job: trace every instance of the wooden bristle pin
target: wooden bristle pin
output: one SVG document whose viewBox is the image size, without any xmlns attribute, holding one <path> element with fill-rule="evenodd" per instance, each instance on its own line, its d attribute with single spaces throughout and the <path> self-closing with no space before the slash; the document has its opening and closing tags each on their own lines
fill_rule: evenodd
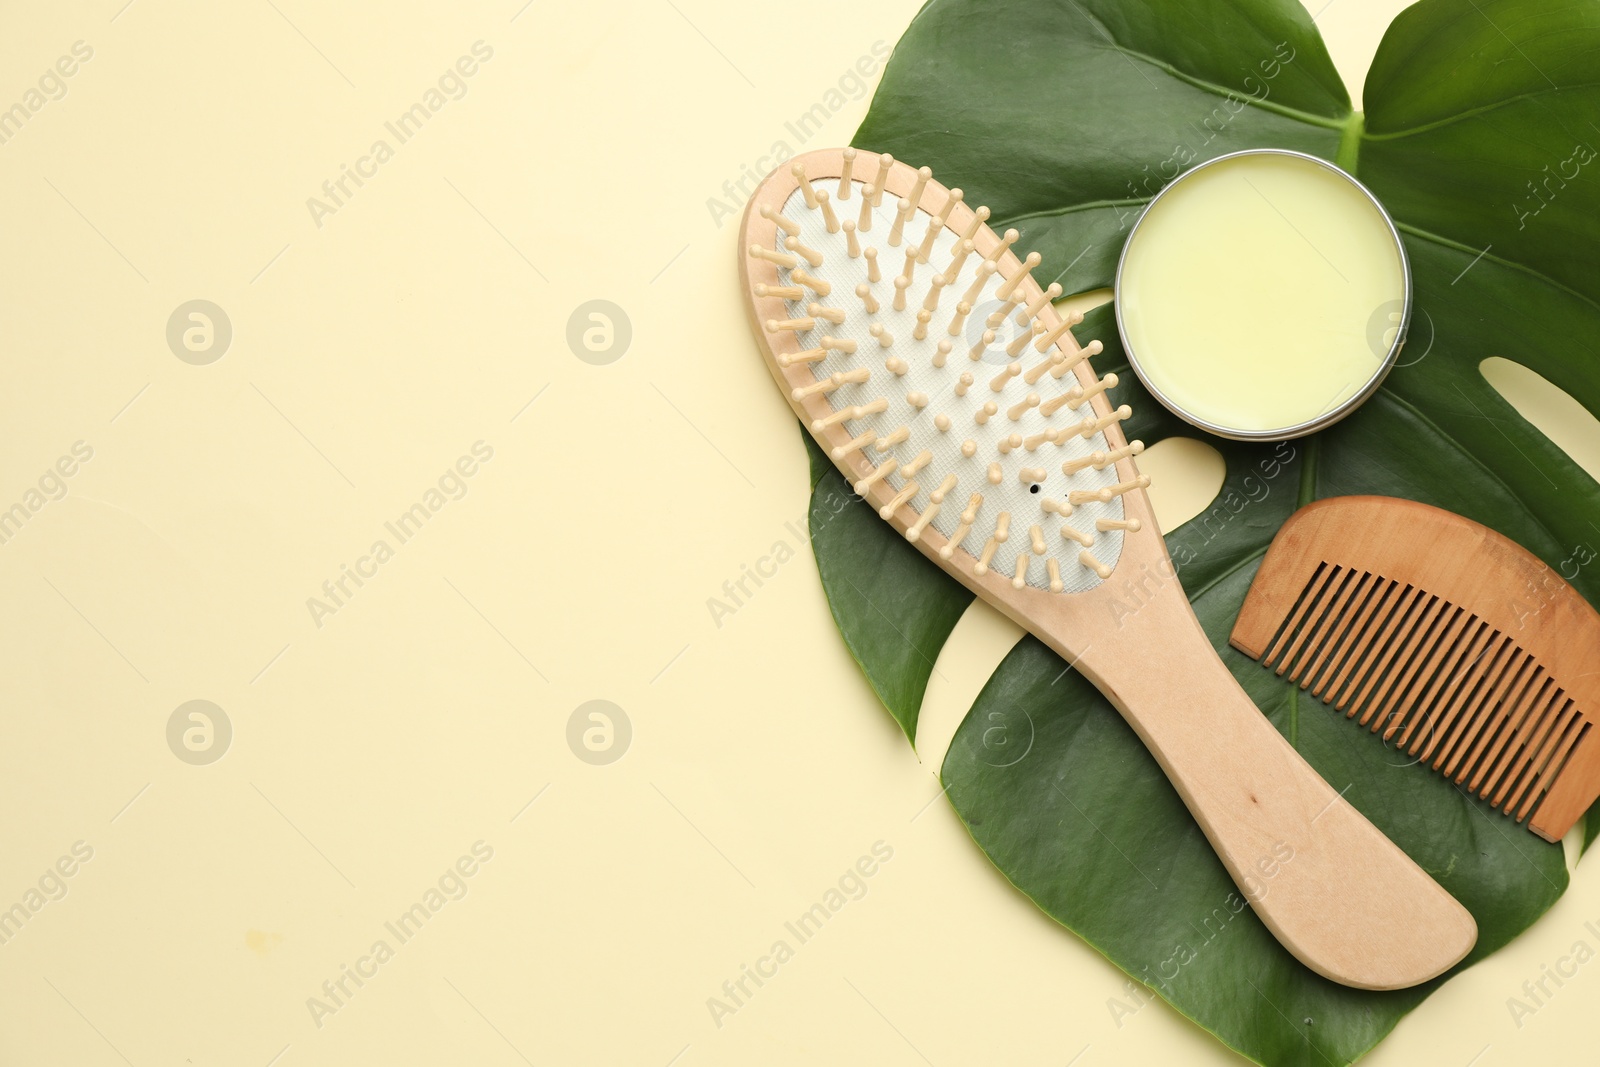
<svg viewBox="0 0 1600 1067">
<path fill-rule="evenodd" d="M 1069 503 L 1075 505 L 1097 502 L 1106 503 L 1118 496 L 1136 489 L 1146 488 L 1149 484 L 1148 477 L 1142 475 L 1133 479 L 1095 490 L 1075 490 L 1070 492 L 1068 497 Z"/>
<path fill-rule="evenodd" d="M 908 199 L 914 208 L 919 206 L 928 183 L 932 177 L 931 168 L 925 166 L 917 170 L 917 176 Z"/>
<path fill-rule="evenodd" d="M 992 462 L 987 469 L 986 476 L 989 483 L 995 485 L 999 485 L 1003 482 L 1004 478 L 1003 470 L 998 462 Z"/>
<path fill-rule="evenodd" d="M 1046 558 L 1046 566 L 1048 578 L 1048 587 L 1052 593 L 1061 593 L 1064 588 L 1064 583 L 1061 577 L 1058 563 L 1055 557 L 1051 556 Z"/>
<path fill-rule="evenodd" d="M 930 494 L 930 501 L 935 504 L 940 504 L 950 492 L 956 488 L 958 480 L 955 474 L 948 474 Z"/>
<path fill-rule="evenodd" d="M 910 432 L 908 427 L 902 426 L 888 435 L 878 438 L 874 443 L 874 449 L 880 453 L 889 451 L 908 439 Z"/>
<path fill-rule="evenodd" d="M 800 286 L 769 286 L 758 282 L 754 287 L 755 296 L 762 298 L 776 298 L 788 300 L 802 300 L 805 294 Z"/>
<path fill-rule="evenodd" d="M 792 354 L 780 353 L 775 357 L 780 367 L 787 368 L 793 365 L 814 363 L 823 361 L 827 356 L 828 350 L 819 346 L 802 352 Z"/>
<path fill-rule="evenodd" d="M 870 284 L 862 283 L 856 287 L 856 295 L 861 299 L 866 312 L 870 315 L 877 314 L 881 306 L 873 295 Z"/>
<path fill-rule="evenodd" d="M 902 275 L 895 278 L 893 284 L 894 291 L 893 306 L 896 311 L 904 311 L 907 306 L 906 294 L 911 283 L 910 279 Z"/>
<path fill-rule="evenodd" d="M 970 531 L 983 501 L 982 493 L 974 492 L 969 499 L 967 506 L 960 515 L 958 525 L 945 545 L 939 551 L 941 558 L 949 560 L 958 546 L 963 542 Z"/>
<path fill-rule="evenodd" d="M 809 317 L 797 318 L 780 320 L 770 319 L 765 323 L 768 333 L 789 332 L 805 332 L 816 328 L 816 319 Z"/>
<path fill-rule="evenodd" d="M 846 319 L 846 313 L 843 309 L 829 307 L 816 303 L 812 303 L 807 306 L 808 315 L 818 319 L 824 319 L 835 324 L 842 324 Z"/>
<path fill-rule="evenodd" d="M 992 535 L 987 540 L 974 566 L 973 573 L 980 577 L 987 574 L 990 564 L 1001 542 Z"/>
<path fill-rule="evenodd" d="M 1018 479 L 1022 484 L 1027 485 L 1044 482 L 1048 476 L 1046 470 L 1039 468 L 1021 468 L 1018 472 Z"/>
<path fill-rule="evenodd" d="M 928 331 L 928 325 L 932 318 L 932 312 L 926 309 L 918 310 L 917 317 L 917 324 L 913 330 L 913 338 L 919 341 L 926 339 Z"/>
<path fill-rule="evenodd" d="M 995 296 L 1004 299 L 1008 297 L 1030 277 L 1031 271 L 1042 262 L 1042 256 L 1036 252 L 1029 252 L 1023 262 L 1020 270 L 998 288 Z"/>
<path fill-rule="evenodd" d="M 932 365 L 936 368 L 943 368 L 946 364 L 949 355 L 953 348 L 952 342 L 947 339 L 939 341 L 936 347 L 934 356 L 932 358 Z"/>
<path fill-rule="evenodd" d="M 1025 413 L 1040 404 L 1040 399 L 1037 393 L 1031 393 L 1007 410 L 1008 419 L 1018 422 Z"/>
<path fill-rule="evenodd" d="M 972 306 L 969 302 L 963 300 L 957 304 L 955 313 L 947 329 L 948 336 L 958 336 L 963 332 L 967 318 L 971 314 Z"/>
<path fill-rule="evenodd" d="M 990 381 L 989 386 L 992 391 L 997 392 L 1003 391 L 1011 378 L 1021 374 L 1021 364 L 1017 362 L 1011 362 L 1003 367 L 999 373 Z"/>
<path fill-rule="evenodd" d="M 915 481 L 910 481 L 888 502 L 879 510 L 880 517 L 886 520 L 892 517 L 897 510 L 912 499 L 919 491 L 919 487 Z"/>
<path fill-rule="evenodd" d="M 807 207 L 813 209 L 818 208 L 818 201 L 814 190 L 806 175 L 803 163 L 796 162 L 791 167 L 791 173 L 798 183 Z"/>
<path fill-rule="evenodd" d="M 998 406 L 994 401 L 990 401 L 983 404 L 981 408 L 974 414 L 974 420 L 979 425 L 985 425 L 998 411 Z"/>
<path fill-rule="evenodd" d="M 975 210 L 973 219 L 966 232 L 962 233 L 961 237 L 963 241 L 972 241 L 992 214 L 987 206 L 980 206 Z"/>
<path fill-rule="evenodd" d="M 905 224 L 914 211 L 914 205 L 910 199 L 901 199 L 898 204 L 898 209 L 887 240 L 890 246 L 900 246 L 903 237 Z"/>
<path fill-rule="evenodd" d="M 858 213 L 857 226 L 861 233 L 871 232 L 871 225 L 874 215 L 874 201 L 877 190 L 870 184 L 865 188 L 861 206 Z"/>
<path fill-rule="evenodd" d="M 963 295 L 962 301 L 970 305 L 976 305 L 981 294 L 990 276 L 996 272 L 997 268 L 993 263 L 984 262 L 980 264 L 977 270 L 975 279 Z"/>
<path fill-rule="evenodd" d="M 1109 579 L 1113 569 L 1101 562 L 1092 555 L 1089 550 L 1085 549 L 1079 552 L 1079 560 L 1082 565 L 1092 571 L 1102 580 Z"/>
<path fill-rule="evenodd" d="M 795 266 L 790 275 L 790 279 L 810 289 L 821 297 L 827 297 L 832 292 L 832 284 L 826 280 L 818 278 L 808 273 L 802 268 Z"/>
<path fill-rule="evenodd" d="M 916 253 L 919 261 L 924 264 L 929 264 L 934 245 L 943 227 L 935 219 L 930 219 Z"/>
<path fill-rule="evenodd" d="M 1036 451 L 1042 444 L 1055 442 L 1059 433 L 1056 429 L 1051 428 L 1024 438 L 1024 446 L 1029 452 Z"/>
<path fill-rule="evenodd" d="M 929 405 L 930 399 L 926 393 L 915 391 L 907 393 L 906 399 L 908 404 L 919 411 Z"/>
<path fill-rule="evenodd" d="M 1048 418 L 1052 416 L 1061 408 L 1070 406 L 1075 409 L 1079 405 L 1079 401 L 1073 396 L 1072 391 L 1068 390 L 1043 402 L 1039 407 L 1040 414 Z"/>
<path fill-rule="evenodd" d="M 1075 407 L 1101 393 L 1118 385 L 1119 379 L 1115 373 L 1109 373 L 1086 388 L 1080 385 L 1072 387 L 1070 392 L 1074 394 L 1074 403 Z"/>
<path fill-rule="evenodd" d="M 832 351 L 837 351 L 847 354 L 854 354 L 857 349 L 857 342 L 852 339 L 840 339 L 825 335 L 818 343 L 821 348 Z"/>
<path fill-rule="evenodd" d="M 935 275 L 931 280 L 929 292 L 924 301 L 923 308 L 930 312 L 937 310 L 942 290 L 949 284 L 951 279 L 944 275 Z"/>
<path fill-rule="evenodd" d="M 864 249 L 863 255 L 867 261 L 869 282 L 875 284 L 881 281 L 881 275 L 878 264 L 876 247 L 868 247 Z"/>
<path fill-rule="evenodd" d="M 1096 463 L 1097 470 L 1128 457 L 1141 455 L 1145 448 L 1144 443 L 1138 439 L 1118 448 L 1102 454 L 1104 459 Z"/>
<path fill-rule="evenodd" d="M 978 341 L 972 346 L 968 353 L 969 359 L 975 362 L 982 360 L 987 350 L 997 337 L 993 330 L 985 330 Z"/>
<path fill-rule="evenodd" d="M 887 398 L 880 398 L 867 404 L 841 408 L 836 410 L 824 418 L 815 420 L 811 424 L 813 431 L 820 431 L 849 420 L 856 420 L 887 411 L 889 404 Z"/>
<path fill-rule="evenodd" d="M 944 433 L 948 432 L 952 425 L 952 420 L 948 414 L 941 412 L 934 417 L 934 423 L 936 428 L 940 433 Z"/>
<path fill-rule="evenodd" d="M 939 235 L 944 229 L 951 213 L 956 205 L 962 201 L 964 195 L 960 188 L 950 190 L 938 215 L 930 220 L 918 251 L 919 260 L 924 263 L 929 262 L 933 247 Z"/>
<path fill-rule="evenodd" d="M 877 172 L 873 180 L 872 184 L 877 191 L 873 206 L 878 206 L 881 202 L 881 197 L 886 187 L 888 176 L 894 164 L 894 157 L 888 153 L 884 153 L 879 156 Z"/>
<path fill-rule="evenodd" d="M 974 382 L 974 376 L 970 372 L 961 374 L 954 388 L 955 395 L 959 397 L 965 396 Z"/>
<path fill-rule="evenodd" d="M 1136 519 L 1097 519 L 1096 524 L 1096 529 L 1102 532 L 1118 531 L 1137 532 L 1142 528 L 1140 520 Z"/>
<path fill-rule="evenodd" d="M 1003 455 L 1008 455 L 1024 446 L 1024 440 L 1020 434 L 1011 434 L 1006 437 L 1001 439 L 997 444 L 998 451 Z"/>
<path fill-rule="evenodd" d="M 1081 313 L 1075 313 L 1064 315 L 1058 325 L 1039 337 L 1035 344 L 1036 350 L 1043 352 L 1056 342 L 1082 321 Z"/>
<path fill-rule="evenodd" d="M 1091 535 L 1068 524 L 1063 523 L 1060 529 L 1060 535 L 1065 539 L 1073 541 L 1086 548 L 1093 545 L 1094 539 Z"/>
<path fill-rule="evenodd" d="M 976 455 L 977 447 L 975 440 L 967 439 L 962 442 L 960 451 L 964 458 L 971 459 Z"/>
<path fill-rule="evenodd" d="M 912 460 L 904 465 L 900 471 L 903 476 L 909 478 L 919 473 L 932 461 L 933 457 L 931 450 L 923 450 Z"/>
<path fill-rule="evenodd" d="M 996 527 L 993 535 L 997 541 L 1003 543 L 1007 541 L 1009 537 L 1009 529 L 1011 517 L 1009 512 L 1000 512 L 996 519 Z"/>
<path fill-rule="evenodd" d="M 1027 573 L 1029 564 L 1032 560 L 1026 552 L 1019 552 L 1016 557 L 1014 567 L 1014 575 L 1011 583 L 1013 588 L 1019 590 L 1025 587 L 1027 583 Z"/>
<path fill-rule="evenodd" d="M 1087 419 L 1078 430 L 1080 436 L 1087 439 L 1104 430 L 1106 427 L 1131 417 L 1131 408 L 1127 405 L 1123 405 L 1106 415 L 1095 418 Z"/>
<path fill-rule="evenodd" d="M 832 205 L 830 195 L 826 190 L 818 190 L 816 195 L 824 220 L 825 227 L 828 233 L 835 234 L 840 231 L 841 225 Z"/>
<path fill-rule="evenodd" d="M 880 324 L 874 324 L 869 329 L 869 334 L 874 337 L 882 348 L 890 348 L 894 343 L 894 337 Z"/>
<path fill-rule="evenodd" d="M 798 259 L 794 256 L 785 253 L 767 249 L 757 244 L 752 244 L 749 249 L 749 255 L 753 258 L 761 259 L 771 262 L 780 267 L 787 268 L 794 268 L 798 263 Z"/>
<path fill-rule="evenodd" d="M 990 314 L 985 321 L 990 328 L 997 328 L 1005 321 L 1012 311 L 1020 305 L 1025 298 L 1025 293 L 1019 290 L 1013 292 L 1000 308 Z"/>
<path fill-rule="evenodd" d="M 1116 496 L 1133 490 L 1148 488 L 1151 479 L 1146 475 L 1140 475 L 1132 479 L 1108 487 Z"/>
<path fill-rule="evenodd" d="M 975 245 L 969 237 L 959 242 L 956 247 L 950 264 L 944 273 L 951 277 L 958 277 L 967 258 L 974 251 Z"/>
<path fill-rule="evenodd" d="M 1007 229 L 1000 241 L 984 259 L 997 265 L 1005 254 L 1020 237 L 1020 233 L 1014 229 Z"/>
<path fill-rule="evenodd" d="M 871 486 L 882 480 L 897 469 L 899 464 L 897 459 L 891 456 L 862 478 L 854 483 L 853 489 L 857 495 L 864 495 Z"/>
<path fill-rule="evenodd" d="M 768 205 L 762 204 L 759 212 L 763 218 L 772 222 L 787 235 L 796 236 L 800 233 L 800 226 Z"/>
<path fill-rule="evenodd" d="M 821 253 L 805 245 L 796 237 L 791 236 L 784 239 L 784 247 L 789 251 L 803 258 L 811 267 L 816 268 L 822 266 L 823 258 Z"/>
<path fill-rule="evenodd" d="M 857 235 L 857 227 L 855 221 L 847 220 L 842 223 L 842 228 L 846 236 L 848 258 L 857 259 L 861 257 L 862 251 Z"/>
<path fill-rule="evenodd" d="M 1036 317 L 1044 307 L 1060 297 L 1063 292 L 1062 287 L 1057 283 L 1052 283 L 1035 300 L 1018 312 L 1016 319 L 1019 325 L 1025 325 Z"/>
<path fill-rule="evenodd" d="M 1063 500 L 1045 497 L 1041 499 L 1041 509 L 1047 513 L 1056 514 L 1064 518 L 1072 515 L 1074 510 L 1071 504 Z"/>
<path fill-rule="evenodd" d="M 1044 332 L 1045 328 L 1042 322 L 1035 321 L 1031 328 L 1021 331 L 1007 346 L 1006 350 L 1008 355 L 1014 358 L 1022 354 L 1030 340 Z"/>
<path fill-rule="evenodd" d="M 908 284 L 914 281 L 915 273 L 915 269 L 917 262 L 914 251 L 906 250 L 904 265 L 901 273 L 901 277 L 905 278 Z"/>
<path fill-rule="evenodd" d="M 808 396 L 831 393 L 847 383 L 864 383 L 870 379 L 870 371 L 866 368 L 859 368 L 844 372 L 837 372 L 810 385 L 796 388 L 791 393 L 794 399 L 801 400 Z"/>
<path fill-rule="evenodd" d="M 853 165 L 857 153 L 855 148 L 845 148 L 842 153 L 842 165 L 837 197 L 841 202 L 849 199 L 851 194 Z"/>
<path fill-rule="evenodd" d="M 1102 470 L 1121 459 L 1141 454 L 1144 449 L 1143 441 L 1135 441 L 1127 445 L 1110 451 L 1096 450 L 1085 456 L 1065 461 L 1062 465 L 1063 472 L 1070 475 L 1091 467 L 1096 470 Z"/>
<path fill-rule="evenodd" d="M 923 510 L 915 521 L 906 529 L 905 536 L 908 541 L 914 542 L 920 539 L 922 534 L 935 517 L 939 509 L 939 502 L 931 501 Z"/>
<path fill-rule="evenodd" d="M 1053 377 L 1061 377 L 1074 368 L 1080 363 L 1097 355 L 1102 351 L 1102 343 L 1098 340 L 1094 340 L 1074 354 L 1069 356 L 1051 372 Z"/>
<path fill-rule="evenodd" d="M 873 443 L 878 435 L 871 431 L 865 431 L 846 443 L 831 450 L 832 459 L 838 460 Z"/>
<path fill-rule="evenodd" d="M 885 367 L 897 376 L 904 376 L 909 370 L 909 366 L 906 361 L 896 356 L 890 356 L 885 362 Z"/>
<path fill-rule="evenodd" d="M 1048 370 L 1065 357 L 1057 353 L 1053 353 L 1035 366 L 1026 370 L 1023 375 L 1024 382 L 1030 385 L 1035 384 Z"/>
</svg>

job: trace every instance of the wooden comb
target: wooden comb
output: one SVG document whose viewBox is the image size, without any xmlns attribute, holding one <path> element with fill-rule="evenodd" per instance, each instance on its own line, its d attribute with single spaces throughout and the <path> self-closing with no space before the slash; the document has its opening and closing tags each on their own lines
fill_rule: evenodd
<svg viewBox="0 0 1600 1067">
<path fill-rule="evenodd" d="M 1298 510 L 1278 532 L 1253 582 L 1229 642 L 1453 781 L 1551 841 L 1559 841 L 1600 795 L 1600 743 L 1591 727 L 1600 702 L 1600 614 L 1531 552 L 1476 522 L 1431 506 L 1394 498 L 1359 496 L 1321 500 Z"/>
<path fill-rule="evenodd" d="M 749 316 L 769 370 L 791 407 L 865 500 L 936 564 L 1048 645 L 1101 690 L 1144 740 L 1268 929 L 1307 966 L 1342 984 L 1373 989 L 1402 988 L 1433 978 L 1463 958 L 1477 938 L 1471 914 L 1321 779 L 1255 707 L 1214 651 L 1180 587 L 1133 460 L 1143 445 L 1125 440 L 1119 425 L 1131 412 L 1106 401 L 1116 375 L 1097 376 L 1089 364 L 1100 344 L 1079 345 L 1070 329 L 1081 319 L 1053 309 L 1060 285 L 1042 286 L 1031 276 L 1041 257 L 1013 253 L 1017 230 L 998 235 L 985 224 L 990 212 L 901 161 L 848 149 L 811 152 L 770 174 L 752 197 L 740 232 L 740 262 Z M 1265 891 L 1258 877 L 1269 865 L 1276 871 Z M 1293 862 L 1272 863 L 1288 847 Z"/>
</svg>

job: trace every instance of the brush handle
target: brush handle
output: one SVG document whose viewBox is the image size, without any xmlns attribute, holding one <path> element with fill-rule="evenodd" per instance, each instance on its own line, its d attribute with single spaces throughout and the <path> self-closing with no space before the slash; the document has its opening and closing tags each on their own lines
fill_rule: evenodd
<svg viewBox="0 0 1600 1067">
<path fill-rule="evenodd" d="M 1049 640 L 1110 699 L 1152 751 L 1258 916 L 1286 948 L 1311 969 L 1340 984 L 1375 990 L 1404 988 L 1427 981 L 1459 962 L 1476 942 L 1476 924 L 1468 911 L 1322 779 L 1258 710 L 1213 649 L 1175 578 L 1168 578 L 1144 605 L 1120 617 L 1120 627 L 1099 631 L 1085 649 Z"/>
</svg>

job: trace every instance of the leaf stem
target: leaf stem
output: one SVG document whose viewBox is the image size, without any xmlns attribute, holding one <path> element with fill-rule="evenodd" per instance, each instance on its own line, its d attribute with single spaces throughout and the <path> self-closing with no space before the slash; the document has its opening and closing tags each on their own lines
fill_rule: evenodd
<svg viewBox="0 0 1600 1067">
<path fill-rule="evenodd" d="M 1335 164 L 1349 173 L 1354 174 L 1357 167 L 1360 145 L 1365 133 L 1364 120 L 1364 113 L 1356 109 L 1342 125 L 1341 136 L 1334 160 Z"/>
</svg>

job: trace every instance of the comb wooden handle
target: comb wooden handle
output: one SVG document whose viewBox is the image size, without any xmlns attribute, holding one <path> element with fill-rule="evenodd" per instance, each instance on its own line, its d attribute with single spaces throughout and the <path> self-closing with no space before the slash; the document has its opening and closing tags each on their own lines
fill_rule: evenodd
<svg viewBox="0 0 1600 1067">
<path fill-rule="evenodd" d="M 1155 756 L 1259 917 L 1286 948 L 1310 968 L 1340 984 L 1377 990 L 1405 988 L 1434 978 L 1461 960 L 1475 943 L 1478 930 L 1469 912 L 1321 778 L 1255 706 L 1214 651 L 1175 578 L 1167 578 L 1148 600 L 1078 652 L 1076 666 L 1115 704 Z"/>
</svg>

